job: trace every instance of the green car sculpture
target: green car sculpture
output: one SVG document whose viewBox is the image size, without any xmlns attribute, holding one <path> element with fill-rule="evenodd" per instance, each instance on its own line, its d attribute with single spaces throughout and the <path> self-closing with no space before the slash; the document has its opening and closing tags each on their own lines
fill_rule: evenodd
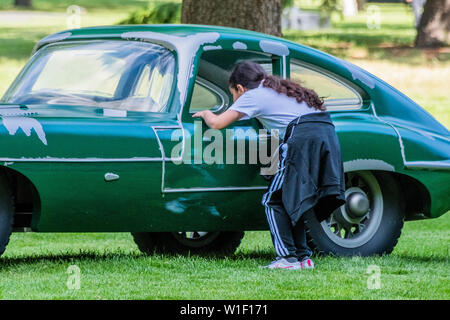
<svg viewBox="0 0 450 320">
<path fill-rule="evenodd" d="M 38 42 L 30 60 L 0 101 L 0 255 L 4 252 L 12 231 L 52 232 L 131 232 L 140 250 L 148 254 L 155 252 L 229 254 L 235 252 L 246 230 L 269 230 L 261 200 L 268 183 L 261 173 L 262 164 L 244 158 L 274 139 L 271 134 L 259 134 L 263 126 L 255 119 L 238 121 L 222 132 L 224 136 L 208 134 L 207 126 L 191 115 L 206 108 L 221 113 L 233 102 L 227 84 L 229 73 L 237 62 L 251 60 L 261 64 L 269 73 L 294 79 L 315 90 L 323 98 L 335 124 L 341 146 L 346 176 L 346 204 L 335 211 L 329 219 L 320 223 L 311 218 L 306 221 L 310 246 L 318 253 L 348 256 L 391 253 L 400 236 L 404 221 L 438 217 L 450 210 L 450 136 L 448 130 L 417 104 L 378 78 L 352 64 L 317 50 L 279 38 L 245 30 L 197 25 L 154 25 L 82 28 L 53 34 Z M 213 142 L 232 143 L 225 162 L 207 152 Z M 245 153 L 239 152 L 239 145 L 245 147 Z"/>
</svg>

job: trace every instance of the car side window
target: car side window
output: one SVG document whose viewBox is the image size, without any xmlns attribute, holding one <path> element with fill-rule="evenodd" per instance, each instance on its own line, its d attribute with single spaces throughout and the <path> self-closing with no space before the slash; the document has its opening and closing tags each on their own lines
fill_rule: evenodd
<svg viewBox="0 0 450 320">
<path fill-rule="evenodd" d="M 157 67 L 152 68 L 150 65 L 146 65 L 142 70 L 136 84 L 133 92 L 130 97 L 135 101 L 141 100 L 146 102 L 141 109 L 136 109 L 136 107 L 132 105 L 128 106 L 128 109 L 132 111 L 152 111 L 157 112 L 161 111 L 168 101 L 170 93 L 171 85 L 173 78 L 173 74 L 169 72 L 160 72 L 159 68 Z"/>
<path fill-rule="evenodd" d="M 292 60 L 290 67 L 290 75 L 291 79 L 307 88 L 313 89 L 324 101 L 324 103 L 328 110 L 338 110 L 359 109 L 362 104 L 362 100 L 357 91 L 346 84 L 335 76 L 324 72 L 325 71 L 302 62 Z"/>
<path fill-rule="evenodd" d="M 189 111 L 192 113 L 204 110 L 210 110 L 214 112 L 219 111 L 226 108 L 229 102 L 226 94 L 219 88 L 213 84 L 201 78 L 197 78 L 195 83 Z"/>
</svg>

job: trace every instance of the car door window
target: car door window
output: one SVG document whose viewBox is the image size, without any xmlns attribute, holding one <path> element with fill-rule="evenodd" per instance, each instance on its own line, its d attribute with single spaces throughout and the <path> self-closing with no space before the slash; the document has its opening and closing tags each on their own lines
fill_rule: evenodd
<svg viewBox="0 0 450 320">
<path fill-rule="evenodd" d="M 346 84 L 336 76 L 327 73 L 323 70 L 305 63 L 292 60 L 290 67 L 290 76 L 292 80 L 299 83 L 307 88 L 313 89 L 324 101 L 324 103 L 328 110 L 336 110 L 359 109 L 362 104 L 362 99 L 355 89 Z"/>
<path fill-rule="evenodd" d="M 204 110 L 210 110 L 216 112 L 226 108 L 228 105 L 228 98 L 226 94 L 219 88 L 213 84 L 201 78 L 197 78 L 195 83 L 192 97 L 190 107 L 190 112 L 192 113 Z"/>
</svg>

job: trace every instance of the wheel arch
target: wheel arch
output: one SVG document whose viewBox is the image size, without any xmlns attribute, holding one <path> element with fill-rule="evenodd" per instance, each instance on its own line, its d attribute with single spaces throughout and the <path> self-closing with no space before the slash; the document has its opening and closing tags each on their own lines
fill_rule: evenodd
<svg viewBox="0 0 450 320">
<path fill-rule="evenodd" d="M 35 217 L 40 215 L 41 209 L 41 199 L 38 190 L 30 179 L 18 171 L 4 166 L 0 166 L 0 171 L 5 174 L 13 196 L 14 212 L 14 231 L 24 231 L 32 228 L 32 221 Z"/>
<path fill-rule="evenodd" d="M 416 179 L 412 177 L 405 174 L 397 173 L 391 173 L 397 182 L 399 187 L 401 191 L 402 199 L 404 203 L 405 207 L 405 221 L 409 221 L 430 218 L 431 216 L 431 197 L 429 192 L 425 185 Z"/>
<path fill-rule="evenodd" d="M 394 167 L 389 168 L 389 165 L 380 161 L 379 169 L 374 170 L 369 168 L 370 166 L 374 167 L 372 162 L 366 167 L 361 167 L 355 168 L 349 165 L 347 165 L 352 161 L 344 163 L 345 173 L 360 171 L 370 171 L 374 174 L 387 174 L 392 176 L 395 180 L 402 196 L 402 200 L 404 204 L 405 221 L 419 220 L 429 218 L 431 217 L 431 196 L 426 186 L 418 180 L 408 175 L 394 171 Z M 381 165 L 387 166 L 385 168 L 381 166 Z"/>
</svg>

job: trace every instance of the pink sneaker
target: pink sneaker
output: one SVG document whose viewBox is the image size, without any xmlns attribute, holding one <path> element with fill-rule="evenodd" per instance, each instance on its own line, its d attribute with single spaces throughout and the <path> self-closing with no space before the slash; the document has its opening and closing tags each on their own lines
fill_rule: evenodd
<svg viewBox="0 0 450 320">
<path fill-rule="evenodd" d="M 265 268 L 272 269 L 282 269 L 293 270 L 297 270 L 301 269 L 301 265 L 299 261 L 296 260 L 291 262 L 284 258 L 277 257 L 277 259 L 267 266 L 265 266 Z"/>
<path fill-rule="evenodd" d="M 301 268 L 302 269 L 314 269 L 314 263 L 310 258 L 306 258 L 300 262 Z"/>
</svg>

